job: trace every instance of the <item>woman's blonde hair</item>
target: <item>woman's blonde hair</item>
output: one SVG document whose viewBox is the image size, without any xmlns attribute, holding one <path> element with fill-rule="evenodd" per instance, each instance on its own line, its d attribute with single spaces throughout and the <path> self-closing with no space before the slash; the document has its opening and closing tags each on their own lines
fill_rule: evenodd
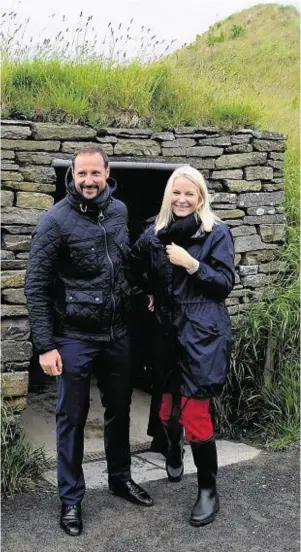
<svg viewBox="0 0 301 552">
<path fill-rule="evenodd" d="M 160 211 L 155 222 L 155 233 L 168 225 L 172 218 L 171 199 L 172 201 L 172 189 L 175 179 L 179 177 L 184 177 L 190 180 L 196 187 L 199 193 L 200 199 L 199 203 L 195 212 L 199 215 L 204 231 L 209 232 L 211 231 L 213 226 L 219 219 L 212 211 L 210 207 L 209 194 L 204 178 L 198 170 L 188 165 L 186 165 L 178 168 L 173 172 L 169 179 L 165 188 L 163 199 Z"/>
</svg>

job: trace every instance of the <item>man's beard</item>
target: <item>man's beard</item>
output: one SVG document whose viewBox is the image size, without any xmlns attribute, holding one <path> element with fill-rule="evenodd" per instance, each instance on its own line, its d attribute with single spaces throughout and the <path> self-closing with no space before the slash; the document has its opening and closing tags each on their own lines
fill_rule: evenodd
<svg viewBox="0 0 301 552">
<path fill-rule="evenodd" d="M 92 190 L 97 189 L 99 191 L 100 191 L 100 187 L 97 185 L 80 185 L 81 192 L 82 191 L 86 189 L 88 190 Z"/>
<path fill-rule="evenodd" d="M 99 195 L 101 192 L 101 190 L 99 186 L 97 185 L 80 185 L 80 189 L 83 196 L 84 195 L 85 190 L 94 191 L 96 191 L 96 195 Z"/>
</svg>

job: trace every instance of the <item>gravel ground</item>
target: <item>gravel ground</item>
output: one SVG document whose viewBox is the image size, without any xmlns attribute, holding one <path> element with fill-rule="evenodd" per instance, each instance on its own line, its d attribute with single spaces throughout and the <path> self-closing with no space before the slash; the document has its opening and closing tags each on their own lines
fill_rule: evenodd
<svg viewBox="0 0 301 552">
<path fill-rule="evenodd" d="M 152 508 L 140 508 L 112 495 L 106 490 L 87 491 L 83 504 L 84 531 L 79 538 L 68 537 L 59 527 L 59 502 L 55 489 L 43 485 L 36 490 L 2 502 L 2 552 L 183 552 L 199 552 L 203 551 L 226 552 L 294 552 L 300 550 L 299 535 L 299 448 L 293 447 L 286 452 L 271 453 L 263 452 L 253 460 L 221 468 L 219 474 L 219 486 L 221 509 L 214 523 L 202 528 L 193 528 L 187 523 L 196 494 L 196 476 L 187 474 L 180 483 L 171 484 L 166 479 L 147 483 L 144 487 L 154 496 L 155 504 Z"/>
</svg>

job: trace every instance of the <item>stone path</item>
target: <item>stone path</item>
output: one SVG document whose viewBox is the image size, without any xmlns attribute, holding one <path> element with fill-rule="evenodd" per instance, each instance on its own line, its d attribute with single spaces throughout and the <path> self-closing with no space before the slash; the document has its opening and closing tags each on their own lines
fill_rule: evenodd
<svg viewBox="0 0 301 552">
<path fill-rule="evenodd" d="M 166 478 L 165 465 L 165 461 L 162 455 L 148 451 L 147 452 L 137 453 L 132 455 L 132 475 L 134 480 L 138 483 L 143 483 Z M 253 459 L 260 454 L 260 450 L 242 443 L 236 443 L 221 440 L 217 442 L 219 467 L 225 466 Z M 87 489 L 107 488 L 107 472 L 105 460 L 100 461 L 86 462 L 83 466 Z M 185 453 L 184 458 L 185 470 L 185 474 L 194 474 L 196 470 L 189 445 L 185 445 Z M 44 473 L 44 478 L 55 487 L 57 486 L 56 474 L 56 470 L 49 470 Z"/>
</svg>

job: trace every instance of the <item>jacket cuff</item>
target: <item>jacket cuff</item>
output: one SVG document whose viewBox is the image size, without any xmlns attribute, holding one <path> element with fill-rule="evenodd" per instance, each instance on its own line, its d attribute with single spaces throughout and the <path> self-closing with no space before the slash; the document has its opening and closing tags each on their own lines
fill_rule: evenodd
<svg viewBox="0 0 301 552">
<path fill-rule="evenodd" d="M 186 269 L 188 274 L 192 275 L 193 274 L 199 269 L 199 265 L 200 263 L 195 258 L 194 263 L 194 264 L 193 268 L 189 269 Z"/>
<path fill-rule="evenodd" d="M 41 355 L 45 354 L 46 353 L 55 349 L 57 349 L 57 345 L 55 344 L 51 344 L 51 345 L 43 347 L 35 347 L 35 350 L 36 354 Z"/>
</svg>

